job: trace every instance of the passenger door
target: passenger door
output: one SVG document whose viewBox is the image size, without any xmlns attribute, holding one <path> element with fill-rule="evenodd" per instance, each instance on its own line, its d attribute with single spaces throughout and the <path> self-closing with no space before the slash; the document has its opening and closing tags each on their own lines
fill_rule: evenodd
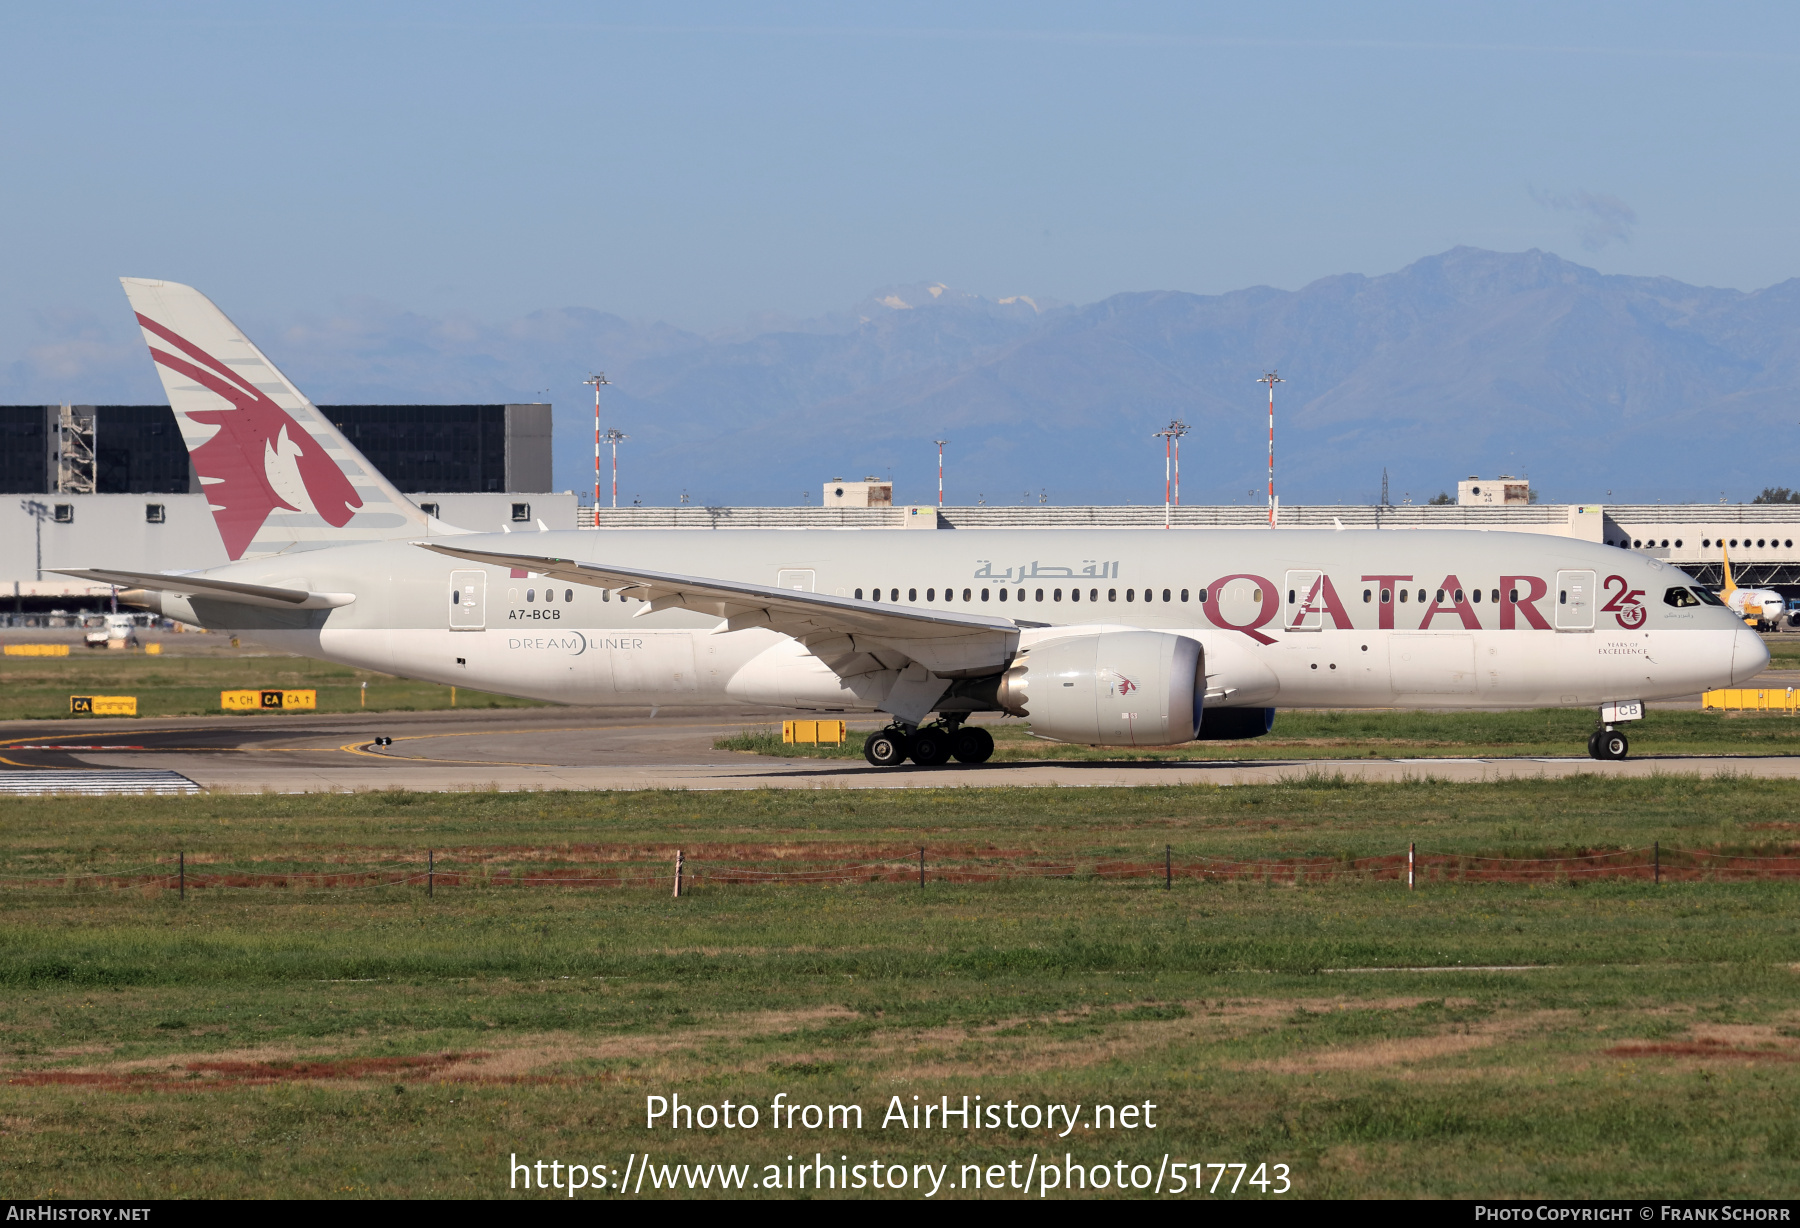
<svg viewBox="0 0 1800 1228">
<path fill-rule="evenodd" d="M 783 569 L 778 572 L 777 587 L 784 589 L 813 592 L 815 583 L 815 572 L 811 569 Z"/>
<path fill-rule="evenodd" d="M 1595 624 L 1594 598 L 1596 573 L 1590 570 L 1566 570 L 1557 572 L 1556 583 L 1557 603 L 1554 624 L 1557 630 L 1591 630 Z"/>
<path fill-rule="evenodd" d="M 1316 570 L 1306 571 L 1287 571 L 1284 594 L 1284 626 L 1291 631 L 1319 631 L 1322 627 L 1323 605 L 1319 602 L 1322 572 Z"/>
<path fill-rule="evenodd" d="M 487 573 L 480 570 L 455 570 L 450 575 L 450 603 L 449 628 L 453 630 L 485 630 L 485 602 Z"/>
</svg>

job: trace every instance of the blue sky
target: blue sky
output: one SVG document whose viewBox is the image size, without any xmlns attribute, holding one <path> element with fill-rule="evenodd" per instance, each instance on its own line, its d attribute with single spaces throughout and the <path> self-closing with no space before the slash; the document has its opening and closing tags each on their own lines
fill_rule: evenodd
<svg viewBox="0 0 1800 1228">
<path fill-rule="evenodd" d="M 655 4 L 258 4 L 8 4 L 0 12 L 8 69 L 0 78 L 0 367 L 74 337 L 98 347 L 135 342 L 115 276 L 159 276 L 198 284 L 253 332 L 350 303 L 500 322 L 536 308 L 581 305 L 712 330 L 765 310 L 803 317 L 850 303 L 879 285 L 936 279 L 990 297 L 1020 293 L 1086 303 L 1122 290 L 1293 287 L 1335 272 L 1381 273 L 1459 243 L 1510 251 L 1540 246 L 1601 269 L 1752 289 L 1800 274 L 1795 70 L 1800 69 L 1800 10 L 1791 5 L 1555 4 Z M 74 360 L 39 366 L 15 396 L 83 399 Z"/>
</svg>

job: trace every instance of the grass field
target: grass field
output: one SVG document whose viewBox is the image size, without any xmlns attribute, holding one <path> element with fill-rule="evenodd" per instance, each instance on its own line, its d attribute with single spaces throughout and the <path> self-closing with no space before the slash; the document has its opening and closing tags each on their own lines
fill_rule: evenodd
<svg viewBox="0 0 1800 1228">
<path fill-rule="evenodd" d="M 1552 756 L 1584 755 L 1587 736 L 1595 726 L 1590 710 L 1541 709 L 1512 712 L 1333 711 L 1279 710 L 1272 733 L 1250 741 L 1199 742 L 1168 748 L 1092 748 L 1048 741 L 1031 736 L 1029 722 L 1008 720 L 985 726 L 995 735 L 997 760 L 1204 760 Z M 1632 755 L 1800 754 L 1800 717 L 1679 710 L 1652 710 L 1646 718 L 1629 726 Z M 714 741 L 717 749 L 790 757 L 861 758 L 867 732 L 851 730 L 843 747 L 783 744 L 779 726 L 753 727 Z"/>
<path fill-rule="evenodd" d="M 0 720 L 68 718 L 71 694 L 136 695 L 140 716 L 221 714 L 220 691 L 228 689 L 316 689 L 318 712 L 356 712 L 365 702 L 369 711 L 405 711 L 445 709 L 451 706 L 451 688 L 298 657 L 215 650 L 205 655 L 161 655 L 87 650 L 77 646 L 68 657 L 0 657 Z M 456 707 L 540 706 L 535 702 L 458 688 Z M 247 717 L 266 720 L 269 714 L 254 712 Z"/>
<path fill-rule="evenodd" d="M 716 886 L 673 900 L 665 887 L 302 890 L 0 889 L 0 1196 L 508 1195 L 508 1157 L 590 1165 L 733 1163 L 785 1178 L 787 1156 L 947 1165 L 1055 1163 L 1282 1163 L 1299 1196 L 1786 1196 L 1800 1175 L 1800 887 L 1779 882 L 1563 885 L 1176 883 L 1078 877 L 979 884 Z M 179 849 L 207 869 L 328 868 L 421 855 L 559 866 L 738 859 L 770 864 L 928 847 L 935 856 L 1219 856 L 1362 855 L 1404 848 L 1534 855 L 1650 843 L 1756 852 L 1786 851 L 1800 828 L 1800 782 L 1673 778 L 1370 785 L 1303 775 L 1279 785 L 1218 788 L 297 796 L 0 802 L 0 882 L 142 865 Z M 927 1131 L 879 1125 L 889 1101 L 963 1097 L 1083 1106 L 1076 1130 Z M 679 1094 L 688 1102 L 761 1105 L 759 1130 L 644 1130 L 645 1096 Z M 776 1095 L 801 1103 L 862 1105 L 862 1130 L 768 1129 Z M 1088 1129 L 1093 1105 L 1155 1104 L 1156 1130 Z"/>
</svg>

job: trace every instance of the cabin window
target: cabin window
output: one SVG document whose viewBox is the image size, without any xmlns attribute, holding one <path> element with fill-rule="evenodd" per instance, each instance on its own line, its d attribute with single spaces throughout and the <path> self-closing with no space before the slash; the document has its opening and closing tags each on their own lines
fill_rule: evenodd
<svg viewBox="0 0 1800 1228">
<path fill-rule="evenodd" d="M 985 589 L 980 590 L 980 600 L 983 602 L 989 601 L 990 590 L 984 588 Z"/>
<path fill-rule="evenodd" d="M 1117 601 L 1117 589 L 1108 589 L 1108 601 Z"/>
<path fill-rule="evenodd" d="M 1711 542 L 1711 538 L 1703 538 L 1703 548 L 1710 548 Z"/>
<path fill-rule="evenodd" d="M 545 598 L 546 602 L 554 603 L 555 597 L 554 589 L 547 588 L 546 591 Z"/>
<path fill-rule="evenodd" d="M 1000 601 L 1005 602 L 1009 600 L 1008 590 L 1002 588 L 998 590 L 998 596 Z"/>
<path fill-rule="evenodd" d="M 908 603 L 916 603 L 917 599 L 917 592 L 916 588 L 908 588 Z"/>
<path fill-rule="evenodd" d="M 1080 590 L 1078 588 L 1070 590 L 1070 600 L 1073 602 L 1079 602 L 1081 599 Z"/>
<path fill-rule="evenodd" d="M 965 588 L 962 594 L 962 598 L 965 602 L 971 600 L 971 589 Z M 983 597 L 983 601 L 987 598 L 984 590 Z"/>
<path fill-rule="evenodd" d="M 535 598 L 535 589 L 526 589 L 526 601 L 529 603 L 534 602 Z"/>
<path fill-rule="evenodd" d="M 1760 548 L 1764 547 L 1765 543 L 1764 539 L 1757 539 L 1756 545 Z"/>
<path fill-rule="evenodd" d="M 1674 542 L 1674 546 L 1677 548 L 1681 548 L 1683 544 L 1682 539 L 1677 538 Z"/>
<path fill-rule="evenodd" d="M 1171 590 L 1165 588 L 1162 592 L 1162 600 L 1166 603 L 1170 601 L 1172 597 Z"/>
<path fill-rule="evenodd" d="M 1135 600 L 1135 590 L 1130 588 L 1126 589 L 1126 601 L 1131 602 Z"/>
<path fill-rule="evenodd" d="M 854 599 L 859 600 L 863 600 L 863 590 L 857 587 L 854 591 Z"/>
<path fill-rule="evenodd" d="M 1288 604 L 1296 604 L 1296 590 L 1290 589 L 1287 593 L 1287 600 Z"/>
<path fill-rule="evenodd" d="M 1453 593 L 1454 601 L 1461 604 L 1464 600 L 1464 590 L 1460 589 L 1456 589 Z"/>
<path fill-rule="evenodd" d="M 1391 598 L 1391 590 L 1385 587 L 1380 590 L 1380 601 L 1385 604 L 1390 602 Z"/>
<path fill-rule="evenodd" d="M 1445 590 L 1436 590 L 1436 602 L 1440 604 L 1444 601 L 1445 595 Z M 1421 602 L 1425 599 L 1422 593 L 1421 595 Z"/>
<path fill-rule="evenodd" d="M 1662 539 L 1661 544 L 1661 548 L 1668 548 L 1670 544 L 1669 539 Z"/>
<path fill-rule="evenodd" d="M 898 587 L 891 590 L 890 596 L 890 600 L 897 603 L 900 600 Z"/>
<path fill-rule="evenodd" d="M 1423 604 L 1427 599 L 1427 590 L 1420 589 L 1422 590 L 1418 590 L 1418 601 Z"/>
<path fill-rule="evenodd" d="M 1400 602 L 1405 603 L 1409 600 L 1409 590 L 1399 590 L 1399 598 Z"/>
<path fill-rule="evenodd" d="M 1482 590 L 1472 590 L 1471 596 L 1475 603 L 1480 603 L 1482 600 Z"/>
<path fill-rule="evenodd" d="M 610 602 L 612 594 L 611 590 L 602 589 L 601 592 L 603 601 Z"/>
<path fill-rule="evenodd" d="M 1632 544 L 1634 548 L 1641 548 L 1642 542 L 1638 539 L 1633 539 Z"/>
<path fill-rule="evenodd" d="M 568 588 L 565 592 L 565 602 L 572 602 L 573 596 L 573 590 Z"/>
<path fill-rule="evenodd" d="M 1567 590 L 1559 591 L 1559 604 L 1567 604 Z"/>
<path fill-rule="evenodd" d="M 1518 601 L 1518 590 L 1514 588 L 1509 590 L 1508 595 L 1509 602 L 1516 605 Z"/>
<path fill-rule="evenodd" d="M 1209 598 L 1209 591 L 1206 589 L 1201 589 L 1197 591 L 1197 600 L 1202 604 L 1208 603 Z"/>
<path fill-rule="evenodd" d="M 1035 592 L 1035 600 L 1041 603 L 1044 599 L 1044 590 L 1038 588 Z"/>
<path fill-rule="evenodd" d="M 1053 590 L 1052 596 L 1054 601 L 1059 602 L 1063 599 L 1063 591 L 1059 588 Z"/>
<path fill-rule="evenodd" d="M 935 588 L 927 588 L 926 598 L 928 602 L 935 601 Z"/>
<path fill-rule="evenodd" d="M 1185 604 L 1189 599 L 1189 590 L 1183 588 L 1180 592 L 1180 601 Z"/>
<path fill-rule="evenodd" d="M 1730 547 L 1735 548 L 1738 546 L 1738 539 L 1730 539 L 1729 543 Z"/>
<path fill-rule="evenodd" d="M 1500 591 L 1497 589 L 1491 591 L 1491 601 L 1496 604 L 1500 602 Z"/>
<path fill-rule="evenodd" d="M 1371 603 L 1372 599 L 1372 590 L 1365 588 L 1363 591 L 1362 598 L 1365 604 Z"/>
</svg>

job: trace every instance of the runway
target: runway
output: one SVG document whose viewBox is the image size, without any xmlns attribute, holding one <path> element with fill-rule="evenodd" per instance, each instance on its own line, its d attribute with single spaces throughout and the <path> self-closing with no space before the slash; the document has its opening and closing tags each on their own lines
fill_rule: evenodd
<svg viewBox="0 0 1800 1228">
<path fill-rule="evenodd" d="M 1282 759 L 1150 763 L 1042 761 L 877 769 L 857 760 L 779 759 L 713 749 L 716 737 L 779 722 L 784 714 L 696 709 L 623 714 L 567 709 L 312 716 L 293 715 L 0 723 L 0 793 L 7 778 L 52 792 L 61 778 L 71 792 L 102 784 L 92 773 L 173 773 L 212 793 L 350 792 L 363 790 L 472 791 L 801 788 L 805 789 L 1038 786 L 1072 787 L 1263 783 L 1317 772 L 1379 782 L 1425 777 L 1468 781 L 1592 774 L 1622 776 L 1731 774 L 1762 778 L 1800 778 L 1800 756 L 1654 756 L 1599 763 L 1576 751 L 1554 758 Z"/>
</svg>

